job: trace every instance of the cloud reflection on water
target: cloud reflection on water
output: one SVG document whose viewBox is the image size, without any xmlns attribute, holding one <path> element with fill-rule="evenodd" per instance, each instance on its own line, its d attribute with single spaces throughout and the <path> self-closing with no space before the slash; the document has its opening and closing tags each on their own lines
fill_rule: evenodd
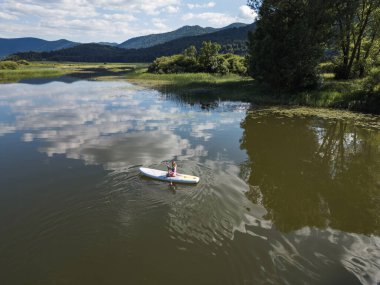
<svg viewBox="0 0 380 285">
<path fill-rule="evenodd" d="M 192 109 L 184 112 L 175 104 L 168 106 L 159 103 L 159 99 L 155 91 L 145 90 L 136 91 L 136 87 L 123 83 L 101 83 L 80 81 L 69 85 L 61 83 L 51 83 L 47 86 L 16 84 L 3 85 L 0 91 L 0 106 L 6 107 L 15 117 L 14 121 L 0 122 L 0 135 L 19 131 L 23 132 L 22 139 L 26 142 L 37 140 L 41 141 L 39 150 L 50 156 L 57 154 L 63 154 L 70 158 L 81 159 L 90 164 L 102 164 L 106 169 L 113 170 L 121 169 L 136 165 L 150 165 L 175 157 L 183 159 L 193 156 L 203 156 L 205 152 L 204 147 L 197 143 L 191 143 L 189 138 L 183 138 L 174 131 L 184 127 L 191 130 L 190 137 L 207 141 L 212 137 L 211 130 L 218 126 L 213 122 L 202 122 L 203 118 L 199 118 Z M 230 124 L 235 120 L 231 118 L 225 123 Z M 218 125 L 224 124 L 220 121 Z"/>
<path fill-rule="evenodd" d="M 327 269 L 335 259 L 363 283 L 372 284 L 379 282 L 379 238 L 325 227 L 318 220 L 313 224 L 311 218 L 299 221 L 293 217 L 286 218 L 291 210 L 282 208 L 286 201 L 295 208 L 295 199 L 289 196 L 289 192 L 281 194 L 278 189 L 284 185 L 280 171 L 298 169 L 286 164 L 279 172 L 274 168 L 279 162 L 278 158 L 284 156 L 280 161 L 284 163 L 291 161 L 285 156 L 290 152 L 286 150 L 274 155 L 274 148 L 267 142 L 284 144 L 283 136 L 273 137 L 273 123 L 267 139 L 257 127 L 264 124 L 247 124 L 246 134 L 250 135 L 247 150 L 252 153 L 253 161 L 263 163 L 258 170 L 248 163 L 247 173 L 242 175 L 242 167 L 231 158 L 233 154 L 215 150 L 217 143 L 209 144 L 215 137 L 215 131 L 229 125 L 238 125 L 245 113 L 235 116 L 234 110 L 242 111 L 246 105 L 221 104 L 215 112 L 203 112 L 169 101 L 162 104 L 157 92 L 149 90 L 138 90 L 129 84 L 110 82 L 86 82 L 82 81 L 68 85 L 61 83 L 52 83 L 39 86 L 19 84 L 2 85 L 0 89 L 0 104 L 12 119 L 0 119 L 0 135 L 19 132 L 24 142 L 38 141 L 40 151 L 50 156 L 61 154 L 69 158 L 80 159 L 89 164 L 98 164 L 109 170 L 122 171 L 137 165 L 154 165 L 174 157 L 180 160 L 192 160 L 187 165 L 203 176 L 198 191 L 189 191 L 172 199 L 168 213 L 168 229 L 173 238 L 189 245 L 199 243 L 208 247 L 214 246 L 215 252 L 227 251 L 228 258 L 238 269 L 235 273 L 251 276 L 252 267 L 263 271 L 261 276 L 268 277 L 267 281 L 280 282 L 278 272 L 297 271 L 298 276 L 306 274 L 312 278 L 322 278 L 320 270 L 325 262 Z M 305 128 L 305 137 L 322 145 L 324 132 L 313 128 Z M 112 173 L 110 184 L 118 180 L 115 189 L 124 189 L 131 181 Z M 161 193 L 149 193 L 149 203 L 155 204 L 161 198 Z M 254 192 L 254 186 L 261 196 L 253 199 L 256 203 L 251 202 L 244 193 Z M 310 167 L 309 158 L 295 162 L 303 169 Z M 307 206 L 306 210 L 295 211 L 295 216 L 308 217 L 306 211 L 314 208 Z M 316 249 L 309 249 L 316 239 L 324 244 Z M 310 212 L 309 217 L 316 218 L 324 217 L 318 212 Z M 232 243 L 240 239 L 249 235 L 249 242 Z M 289 173 L 297 177 L 290 182 L 300 181 L 300 173 Z M 309 204 L 323 210 L 313 198 Z M 339 229 L 339 216 L 333 225 Z M 167 205 L 168 201 L 160 201 L 159 205 Z M 285 128 L 279 125 L 278 135 Z M 247 184 L 245 179 L 251 178 L 252 182 Z M 202 158 L 202 166 L 196 165 Z M 352 139 L 344 138 L 350 144 Z M 264 250 L 266 254 L 256 255 Z M 261 185 L 255 185 L 256 181 L 260 181 Z M 332 157 L 327 161 L 336 161 Z M 217 153 L 212 158 L 211 152 Z"/>
</svg>

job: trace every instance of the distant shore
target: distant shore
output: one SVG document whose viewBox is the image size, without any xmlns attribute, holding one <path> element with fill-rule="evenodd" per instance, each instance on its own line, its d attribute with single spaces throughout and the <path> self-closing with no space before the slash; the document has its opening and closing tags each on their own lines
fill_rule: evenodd
<svg viewBox="0 0 380 285">
<path fill-rule="evenodd" d="M 0 83 L 10 83 L 29 78 L 42 78 L 66 76 L 95 80 L 124 80 L 140 86 L 156 89 L 162 92 L 180 96 L 190 96 L 196 99 L 242 101 L 260 105 L 280 105 L 303 106 L 323 108 L 333 108 L 360 111 L 371 111 L 356 105 L 355 94 L 359 89 L 361 81 L 357 80 L 340 81 L 333 79 L 333 75 L 329 73 L 323 74 L 323 84 L 320 89 L 295 93 L 289 93 L 267 88 L 257 83 L 254 79 L 233 74 L 227 75 L 200 73 L 165 74 L 154 74 L 146 72 L 148 64 L 138 63 L 78 63 L 44 62 L 31 62 L 27 65 L 23 65 L 14 70 L 0 70 Z"/>
</svg>

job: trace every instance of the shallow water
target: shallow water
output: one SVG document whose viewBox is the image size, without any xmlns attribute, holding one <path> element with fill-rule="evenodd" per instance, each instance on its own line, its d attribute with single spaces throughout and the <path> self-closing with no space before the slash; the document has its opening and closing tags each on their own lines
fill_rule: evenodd
<svg viewBox="0 0 380 285">
<path fill-rule="evenodd" d="M 250 110 L 249 104 L 237 102 L 190 102 L 172 94 L 167 95 L 121 82 L 102 82 L 79 81 L 71 83 L 57 82 L 22 83 L 0 85 L 0 284 L 296 284 L 378 284 L 380 280 L 380 130 L 346 119 L 291 115 L 259 109 Z M 197 186 L 176 185 L 172 188 L 167 184 L 139 176 L 138 166 L 164 169 L 162 162 L 174 158 L 178 163 L 178 171 L 199 176 L 201 180 Z"/>
</svg>

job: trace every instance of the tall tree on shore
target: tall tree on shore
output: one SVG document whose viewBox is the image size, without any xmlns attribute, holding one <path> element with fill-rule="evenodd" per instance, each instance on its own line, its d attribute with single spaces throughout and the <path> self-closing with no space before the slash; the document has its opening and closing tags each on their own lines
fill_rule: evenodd
<svg viewBox="0 0 380 285">
<path fill-rule="evenodd" d="M 336 78 L 347 79 L 351 77 L 363 77 L 367 69 L 379 55 L 380 51 L 380 0 L 341 0 L 334 3 L 334 10 L 336 17 L 335 39 L 333 41 L 340 52 L 337 63 L 336 70 Z"/>
<path fill-rule="evenodd" d="M 332 16 L 331 1 L 291 0 L 286 1 L 266 0 L 249 0 L 247 4 L 258 12 L 257 29 L 249 36 L 249 46 L 250 58 L 249 62 L 251 75 L 257 79 L 278 88 L 284 88 L 289 90 L 293 90 L 313 87 L 317 84 L 319 79 L 317 67 L 324 50 L 326 41 L 329 36 L 330 29 L 332 25 Z"/>
<path fill-rule="evenodd" d="M 221 45 L 217 43 L 214 43 L 210 41 L 206 41 L 202 43 L 202 46 L 199 55 L 199 62 L 204 68 L 206 72 L 210 72 L 211 73 L 215 72 L 218 68 L 219 63 L 218 62 L 218 55 L 221 48 Z"/>
</svg>

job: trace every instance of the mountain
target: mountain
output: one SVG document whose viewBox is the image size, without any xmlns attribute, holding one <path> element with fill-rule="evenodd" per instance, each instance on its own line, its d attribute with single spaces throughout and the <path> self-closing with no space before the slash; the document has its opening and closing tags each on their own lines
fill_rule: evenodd
<svg viewBox="0 0 380 285">
<path fill-rule="evenodd" d="M 87 62 L 152 62 L 156 57 L 165 56 L 181 53 L 185 49 L 191 45 L 195 45 L 199 49 L 204 41 L 208 41 L 217 42 L 223 46 L 221 52 L 233 52 L 237 54 L 245 54 L 247 51 L 246 43 L 248 38 L 248 33 L 256 27 L 255 23 L 247 26 L 223 29 L 216 32 L 195 36 L 185 37 L 174 40 L 147 48 L 135 49 L 125 49 L 117 47 L 95 44 L 82 44 L 66 49 L 48 52 L 36 53 L 37 52 L 20 53 L 16 54 L 19 58 L 29 60 L 67 61 L 71 61 L 76 62 L 80 61 Z"/>
<path fill-rule="evenodd" d="M 217 30 L 221 30 L 233 28 L 241 28 L 249 25 L 250 24 L 241 23 L 235 22 L 237 23 L 233 23 L 229 25 L 219 29 Z"/>
<path fill-rule="evenodd" d="M 47 51 L 57 50 L 72 47 L 79 44 L 79 43 L 72 42 L 64 39 L 53 41 L 48 41 L 36 38 L 26 37 L 28 38 L 16 38 L 12 39 L 0 38 L 0 58 L 14 53 L 21 52 L 34 51 L 38 52 Z"/>
<path fill-rule="evenodd" d="M 205 34 L 213 32 L 217 30 L 217 29 L 209 27 L 204 28 L 197 25 L 195 26 L 184 26 L 174 31 L 165 33 L 158 34 L 154 34 L 132 38 L 118 45 L 118 47 L 128 49 L 132 49 L 145 48 L 153 46 L 170 41 L 176 39 L 188 36 L 193 36 Z"/>
<path fill-rule="evenodd" d="M 234 23 L 222 28 L 218 28 L 206 27 L 204 28 L 197 25 L 195 26 L 185 26 L 171 32 L 158 34 L 154 34 L 132 38 L 118 45 L 118 47 L 128 49 L 132 49 L 147 48 L 153 46 L 171 41 L 177 39 L 185 37 L 202 35 L 211 33 L 226 29 L 235 28 L 240 28 L 248 25 L 247 24 L 241 23 Z"/>
<path fill-rule="evenodd" d="M 103 45 L 114 46 L 118 46 L 119 44 L 115 42 L 98 42 L 97 44 Z"/>
<path fill-rule="evenodd" d="M 219 43 L 222 47 L 221 53 L 225 53 L 230 52 L 237 54 L 246 54 L 247 50 L 248 33 L 254 30 L 257 24 L 254 23 L 249 25 L 245 25 L 240 27 L 224 28 L 218 31 L 212 33 L 196 36 L 180 38 L 172 41 L 149 48 L 144 50 L 147 54 L 152 54 L 156 53 L 156 57 L 159 56 L 165 56 L 180 53 L 185 49 L 191 45 L 194 45 L 198 50 L 204 41 L 210 41 Z M 140 51 L 143 51 L 141 48 Z"/>
</svg>

